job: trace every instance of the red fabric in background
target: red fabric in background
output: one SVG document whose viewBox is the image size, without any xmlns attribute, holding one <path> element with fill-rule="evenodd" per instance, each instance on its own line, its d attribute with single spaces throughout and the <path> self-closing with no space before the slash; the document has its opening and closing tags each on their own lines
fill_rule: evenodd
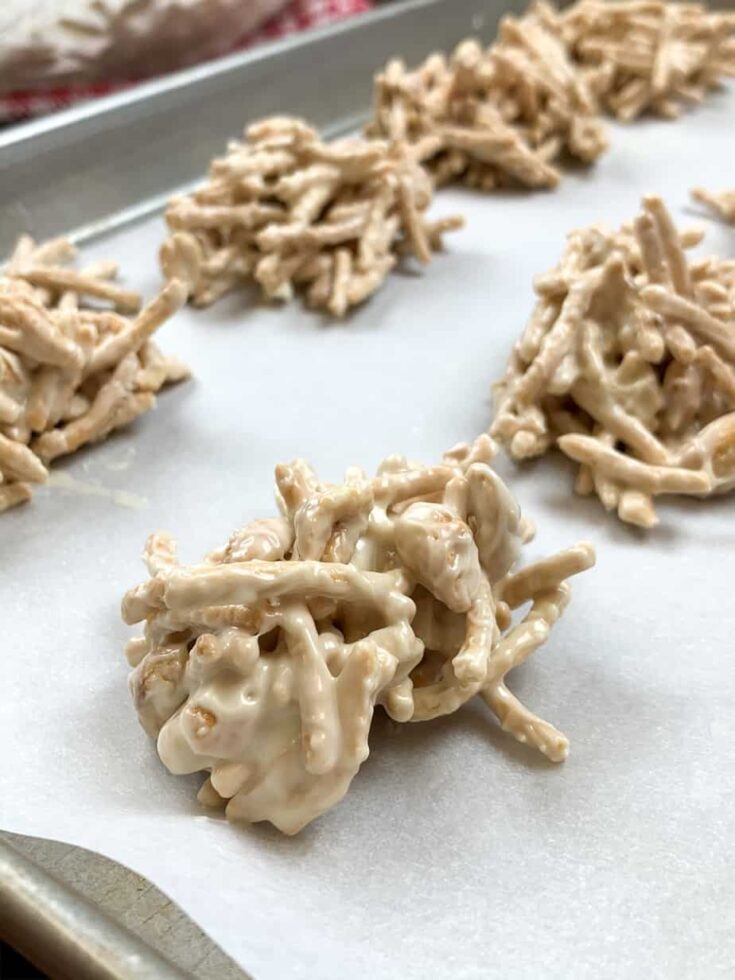
<svg viewBox="0 0 735 980">
<path fill-rule="evenodd" d="M 293 0 L 284 9 L 259 28 L 241 38 L 233 47 L 233 51 L 245 48 L 299 31 L 317 27 L 370 10 L 372 6 L 372 0 Z M 0 123 L 15 121 L 56 111 L 81 101 L 107 94 L 126 86 L 122 85 L 93 84 L 76 87 L 65 87 L 46 91 L 18 92 L 0 97 Z"/>
</svg>

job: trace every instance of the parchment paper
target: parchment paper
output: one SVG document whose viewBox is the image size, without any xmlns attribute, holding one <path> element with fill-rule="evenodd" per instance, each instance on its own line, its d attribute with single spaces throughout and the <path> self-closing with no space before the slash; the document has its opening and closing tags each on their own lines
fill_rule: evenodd
<svg viewBox="0 0 735 980">
<path fill-rule="evenodd" d="M 730 90 L 677 124 L 651 121 L 611 130 L 612 149 L 593 170 L 569 174 L 557 193 L 481 195 L 450 191 L 440 194 L 435 212 L 465 211 L 469 224 L 427 270 L 394 275 L 384 289 L 345 324 L 329 324 L 299 306 L 256 308 L 237 295 L 204 312 L 184 312 L 162 331 L 161 344 L 193 365 L 197 380 L 161 395 L 159 408 L 124 433 L 55 467 L 66 483 L 38 491 L 31 505 L 0 518 L 2 602 L 0 824 L 6 829 L 93 847 L 143 873 L 159 885 L 259 980 L 461 977 L 725 977 L 735 970 L 735 698 L 733 569 L 735 498 L 661 505 L 662 527 L 647 535 L 621 525 L 595 502 L 571 496 L 572 466 L 551 457 L 528 469 L 501 466 L 540 534 L 527 550 L 529 560 L 585 538 L 599 546 L 598 568 L 574 581 L 572 603 L 547 646 L 511 678 L 512 688 L 571 737 L 572 753 L 563 767 L 549 764 L 500 733 L 481 704 L 434 723 L 400 727 L 376 719 L 371 754 L 344 803 L 292 840 L 267 827 L 239 828 L 208 815 L 194 801 L 199 779 L 169 777 L 138 725 L 128 698 L 119 605 L 122 592 L 144 576 L 138 557 L 148 531 L 164 527 L 178 536 L 184 560 L 196 560 L 247 518 L 273 514 L 272 467 L 302 454 L 327 478 L 337 478 L 348 464 L 373 467 L 395 450 L 429 461 L 454 442 L 480 433 L 490 421 L 488 392 L 531 308 L 531 278 L 557 261 L 567 229 L 599 219 L 614 224 L 633 216 L 642 192 L 661 191 L 680 222 L 694 217 L 686 202 L 691 184 L 722 188 L 735 183 L 735 92 Z M 95 245 L 88 254 L 118 258 L 131 283 L 150 294 L 157 283 L 156 251 L 163 231 L 159 217 Z M 707 251 L 735 255 L 735 231 L 708 222 Z"/>
</svg>

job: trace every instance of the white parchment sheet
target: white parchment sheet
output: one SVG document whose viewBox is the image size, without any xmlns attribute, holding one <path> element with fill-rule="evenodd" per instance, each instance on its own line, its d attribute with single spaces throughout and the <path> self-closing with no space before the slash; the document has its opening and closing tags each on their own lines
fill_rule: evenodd
<svg viewBox="0 0 735 980">
<path fill-rule="evenodd" d="M 95 848 L 145 874 L 175 900 L 258 980 L 367 978 L 712 977 L 735 976 L 735 609 L 733 603 L 735 498 L 661 504 L 662 527 L 647 535 L 621 525 L 594 501 L 572 497 L 572 466 L 550 457 L 527 469 L 500 464 L 540 534 L 525 551 L 529 560 L 587 538 L 598 546 L 598 567 L 574 580 L 572 603 L 546 646 L 510 679 L 513 690 L 572 739 L 569 761 L 555 767 L 499 732 L 482 704 L 435 723 L 400 727 L 375 720 L 371 755 L 344 802 L 293 840 L 269 828 L 234 827 L 200 809 L 194 798 L 199 779 L 169 777 L 136 721 L 128 696 L 119 603 L 124 590 L 145 576 L 138 557 L 148 531 L 165 527 L 178 537 L 184 561 L 196 560 L 247 518 L 273 514 L 272 468 L 300 454 L 333 480 L 351 463 L 370 468 L 396 450 L 429 462 L 453 442 L 479 434 L 489 423 L 489 391 L 532 307 L 531 278 L 557 261 L 567 229 L 599 220 L 614 224 L 634 216 L 641 193 L 660 191 L 682 224 L 697 218 L 686 201 L 693 183 L 719 189 L 735 184 L 735 89 L 676 123 L 650 121 L 611 130 L 612 148 L 593 170 L 570 173 L 555 193 L 483 195 L 442 191 L 434 213 L 464 212 L 469 222 L 426 271 L 392 276 L 378 295 L 343 324 L 328 324 L 296 304 L 278 308 L 251 307 L 237 295 L 204 312 L 185 311 L 161 332 L 161 345 L 190 362 L 197 378 L 161 396 L 158 409 L 118 436 L 54 467 L 63 482 L 37 491 L 32 504 L 0 518 L 0 569 L 3 652 L 0 658 L 0 827 Z M 158 281 L 156 258 L 163 222 L 158 217 L 103 241 L 87 252 L 119 259 L 128 281 L 149 295 Z M 735 256 L 735 231 L 708 221 L 707 250 Z M 120 493 L 144 498 L 137 507 L 121 506 Z"/>
</svg>

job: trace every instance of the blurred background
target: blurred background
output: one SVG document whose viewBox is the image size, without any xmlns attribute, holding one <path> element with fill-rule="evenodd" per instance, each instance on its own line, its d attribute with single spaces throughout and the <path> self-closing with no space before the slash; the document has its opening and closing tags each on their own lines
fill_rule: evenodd
<svg viewBox="0 0 735 980">
<path fill-rule="evenodd" d="M 381 0 L 0 0 L 0 124 L 7 124 L 43 114 L 182 68 L 270 40 L 364 13 Z"/>
</svg>

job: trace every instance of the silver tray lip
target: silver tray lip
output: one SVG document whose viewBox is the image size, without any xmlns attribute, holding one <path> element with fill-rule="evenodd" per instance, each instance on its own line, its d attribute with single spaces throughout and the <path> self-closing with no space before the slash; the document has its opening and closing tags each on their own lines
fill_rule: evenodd
<svg viewBox="0 0 735 980">
<path fill-rule="evenodd" d="M 492 32 L 502 13 L 520 10 L 524 4 L 519 0 L 398 0 L 382 8 L 190 67 L 0 132 L 0 258 L 10 253 L 19 231 L 28 231 L 40 240 L 64 233 L 76 241 L 91 238 L 161 208 L 172 191 L 195 183 L 212 157 L 250 120 L 274 113 L 291 113 L 308 119 L 330 137 L 349 130 L 363 122 L 369 109 L 372 73 L 391 56 L 402 56 L 410 63 L 438 48 L 447 50 L 468 34 Z"/>
<path fill-rule="evenodd" d="M 192 975 L 183 972 L 141 939 L 87 900 L 84 896 L 48 872 L 14 846 L 10 837 L 0 834 L 0 906 L 3 910 L 1 936 L 51 976 L 77 976 L 84 980 L 183 980 Z M 75 857 L 82 860 L 86 853 L 83 849 L 75 849 Z"/>
</svg>

